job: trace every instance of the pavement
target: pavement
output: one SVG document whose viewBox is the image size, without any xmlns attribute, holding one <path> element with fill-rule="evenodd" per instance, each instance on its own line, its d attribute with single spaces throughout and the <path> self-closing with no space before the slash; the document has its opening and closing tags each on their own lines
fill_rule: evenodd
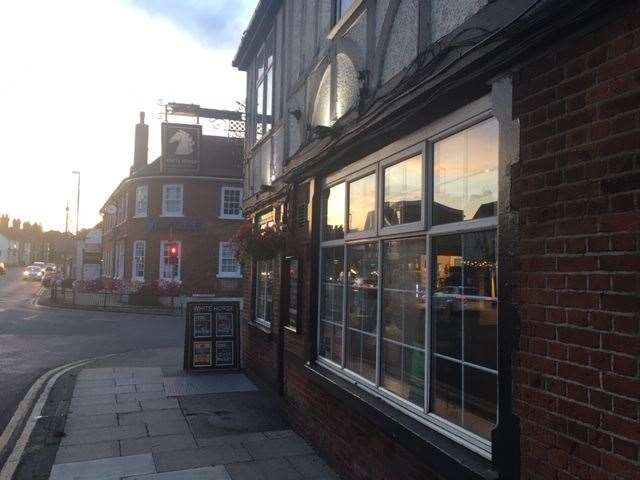
<svg viewBox="0 0 640 480">
<path fill-rule="evenodd" d="M 187 376 L 181 371 L 182 348 L 161 348 L 122 354 L 93 362 L 62 377 L 52 392 L 13 479 L 94 480 L 138 479 L 143 480 L 325 480 L 338 478 L 307 442 L 292 430 L 280 413 L 279 399 L 268 391 L 261 389 L 242 373 Z"/>
<path fill-rule="evenodd" d="M 0 275 L 0 433 L 4 430 L 21 400 L 38 377 L 53 368 L 75 361 L 138 350 L 168 347 L 182 348 L 184 333 L 184 318 L 161 315 L 148 315 L 81 311 L 57 308 L 47 308 L 34 305 L 34 299 L 40 287 L 39 282 L 21 281 L 21 269 L 11 267 L 6 275 Z M 0 452 L 0 466 L 3 462 L 3 452 Z"/>
</svg>

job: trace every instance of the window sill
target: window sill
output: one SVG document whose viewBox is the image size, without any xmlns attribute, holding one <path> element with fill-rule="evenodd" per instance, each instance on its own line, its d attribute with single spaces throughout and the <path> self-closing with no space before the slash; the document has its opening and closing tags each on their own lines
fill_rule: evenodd
<svg viewBox="0 0 640 480">
<path fill-rule="evenodd" d="M 269 323 L 261 321 L 256 319 L 257 320 L 252 320 L 248 321 L 248 325 L 249 325 L 266 334 L 271 335 L 271 326 Z"/>
<path fill-rule="evenodd" d="M 145 215 L 140 214 L 140 215 L 137 214 L 132 217 L 133 218 L 147 218 L 148 215 L 144 214 Z"/>
<path fill-rule="evenodd" d="M 220 214 L 219 219 L 232 220 L 244 220 L 244 217 L 242 216 L 223 215 L 222 214 L 221 216 Z"/>
<path fill-rule="evenodd" d="M 237 275 L 231 274 L 217 274 L 216 277 L 220 279 L 241 279 L 243 278 L 242 275 L 238 274 Z"/>
<path fill-rule="evenodd" d="M 393 438 L 436 471 L 448 478 L 461 478 L 473 480 L 498 480 L 500 476 L 490 462 L 459 444 L 405 414 L 388 404 L 316 363 L 306 363 L 305 370 L 310 379 L 343 403 L 356 410 L 384 432 Z"/>
<path fill-rule="evenodd" d="M 159 216 L 162 217 L 172 218 L 177 218 L 184 217 L 184 214 L 182 213 L 163 213 Z"/>
</svg>

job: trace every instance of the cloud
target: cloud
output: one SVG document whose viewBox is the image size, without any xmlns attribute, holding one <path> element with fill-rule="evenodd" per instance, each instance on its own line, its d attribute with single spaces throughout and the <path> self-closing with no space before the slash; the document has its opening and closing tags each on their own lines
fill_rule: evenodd
<svg viewBox="0 0 640 480">
<path fill-rule="evenodd" d="M 131 4 L 144 10 L 151 15 L 168 19 L 179 28 L 188 31 L 196 39 L 205 45 L 226 48 L 233 48 L 237 46 L 244 30 L 257 3 L 258 0 L 129 0 Z"/>
<path fill-rule="evenodd" d="M 245 101 L 245 76 L 230 65 L 237 46 L 230 37 L 224 45 L 206 45 L 198 40 L 196 34 L 172 19 L 132 5 L 130 0 L 57 0 L 3 3 L 3 23 L 0 29 L 0 47 L 0 104 L 4 108 L 0 120 L 0 164 L 2 168 L 0 192 L 0 212 L 32 222 L 42 222 L 45 228 L 64 229 L 64 208 L 67 203 L 72 207 L 71 228 L 75 230 L 75 210 L 76 178 L 70 173 L 75 169 L 82 172 L 80 227 L 93 226 L 99 219 L 98 210 L 121 180 L 128 175 L 133 156 L 133 134 L 139 111 L 146 111 L 150 127 L 149 160 L 160 154 L 160 112 L 159 100 L 194 103 L 210 108 L 237 109 L 236 101 Z M 234 2 L 221 1 L 213 11 L 221 13 L 223 4 L 233 12 L 230 22 L 240 22 L 240 11 L 229 6 Z M 196 18 L 205 7 L 191 11 L 191 0 L 182 7 Z M 232 34 L 233 27 L 226 27 L 228 36 Z"/>
</svg>

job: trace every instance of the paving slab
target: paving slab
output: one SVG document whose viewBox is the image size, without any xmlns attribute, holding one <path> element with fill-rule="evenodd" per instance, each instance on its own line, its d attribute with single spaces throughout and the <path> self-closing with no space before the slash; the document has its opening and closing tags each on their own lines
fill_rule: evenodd
<svg viewBox="0 0 640 480">
<path fill-rule="evenodd" d="M 135 386 L 136 392 L 164 392 L 164 388 L 163 383 L 145 383 L 143 384 L 136 384 Z M 126 392 L 122 392 L 120 393 L 124 393 Z"/>
<path fill-rule="evenodd" d="M 179 434 L 177 435 L 168 435 L 151 437 L 147 437 L 131 439 L 125 439 L 120 441 L 121 455 L 131 455 L 143 453 L 157 453 L 188 449 L 192 449 L 197 447 L 195 440 L 191 434 Z"/>
<path fill-rule="evenodd" d="M 81 387 L 75 388 L 73 393 L 72 398 L 87 396 L 104 395 L 114 394 L 135 392 L 136 390 L 135 385 L 126 385 L 118 386 L 112 385 L 114 386 L 105 386 L 85 387 Z"/>
<path fill-rule="evenodd" d="M 130 425 L 126 426 L 108 427 L 91 428 L 74 431 L 65 435 L 61 441 L 61 446 L 85 444 L 113 441 L 131 438 L 143 437 L 147 436 L 147 430 L 144 425 Z"/>
<path fill-rule="evenodd" d="M 130 476 L 156 473 L 152 455 L 148 454 L 109 458 L 80 462 L 69 463 L 54 465 L 50 476 L 50 480 L 90 480 L 125 477 Z"/>
<path fill-rule="evenodd" d="M 120 425 L 147 424 L 158 423 L 162 423 L 174 421 L 184 421 L 184 417 L 180 409 L 174 408 L 175 409 L 155 410 L 118 414 L 118 421 Z"/>
<path fill-rule="evenodd" d="M 286 437 L 284 438 L 268 439 L 260 441 L 244 442 L 243 445 L 255 460 L 262 459 L 308 454 L 314 453 L 313 448 L 299 437 Z"/>
<path fill-rule="evenodd" d="M 224 445 L 222 446 L 200 448 L 160 453 L 154 454 L 155 463 L 158 472 L 181 470 L 198 467 L 210 466 L 247 461 L 252 459 L 245 449 L 239 446 Z"/>
<path fill-rule="evenodd" d="M 104 378 L 102 379 L 79 379 L 76 381 L 75 388 L 87 388 L 98 387 L 111 386 L 115 386 L 116 384 L 115 380 L 111 378 Z"/>
<path fill-rule="evenodd" d="M 290 429 L 285 429 L 287 430 L 281 430 L 267 431 L 263 432 L 264 436 L 268 438 L 278 438 L 293 437 L 298 436 L 294 431 Z"/>
<path fill-rule="evenodd" d="M 224 466 L 220 465 L 221 466 L 209 467 L 205 467 L 178 471 L 159 473 L 141 476 L 127 477 L 127 480 L 232 480 Z"/>
<path fill-rule="evenodd" d="M 288 462 L 283 458 L 270 459 L 230 464 L 225 466 L 232 480 L 271 480 L 275 479 L 282 480 L 302 480 L 304 477 Z"/>
<path fill-rule="evenodd" d="M 170 409 L 179 408 L 179 404 L 177 398 L 157 398 L 159 399 L 141 400 L 140 402 L 142 411 L 163 410 Z"/>
<path fill-rule="evenodd" d="M 62 446 L 58 449 L 54 463 L 57 464 L 77 462 L 120 456 L 120 449 L 117 441 L 104 442 L 89 444 Z"/>
<path fill-rule="evenodd" d="M 91 405 L 69 406 L 69 413 L 76 415 L 94 415 L 114 413 L 127 413 L 141 411 L 138 401 L 127 402 Z"/>
<path fill-rule="evenodd" d="M 68 433 L 77 430 L 89 428 L 117 426 L 117 419 L 116 414 L 100 414 L 96 415 L 68 415 L 65 425 L 65 432 Z"/>
<path fill-rule="evenodd" d="M 70 405 L 73 406 L 94 405 L 110 403 L 116 403 L 116 398 L 115 394 L 106 394 L 108 395 L 103 395 L 85 396 L 72 398 Z"/>
<path fill-rule="evenodd" d="M 116 401 L 118 402 L 141 401 L 145 400 L 166 399 L 166 395 L 161 391 L 156 391 L 154 392 L 136 392 L 121 394 L 116 394 Z"/>
<path fill-rule="evenodd" d="M 162 383 L 163 379 L 162 375 L 157 377 L 116 377 L 115 384 L 120 386 L 125 385 L 147 384 Z"/>
<path fill-rule="evenodd" d="M 150 436 L 156 436 L 178 434 L 186 434 L 191 432 L 188 424 L 183 418 L 182 420 L 178 420 L 158 422 L 146 424 Z"/>
<path fill-rule="evenodd" d="M 209 446 L 215 446 L 228 444 L 229 445 L 240 445 L 244 442 L 261 441 L 266 439 L 265 435 L 259 431 L 255 433 L 251 433 L 232 435 L 227 435 L 215 437 L 211 437 L 195 438 L 198 445 L 202 447 Z"/>
<path fill-rule="evenodd" d="M 165 389 L 167 396 L 177 396 L 218 393 L 254 391 L 258 388 L 243 374 L 220 374 L 218 375 L 179 377 L 165 377 L 164 382 Z"/>
<path fill-rule="evenodd" d="M 287 461 L 292 464 L 295 469 L 306 479 L 330 479 L 339 480 L 339 478 L 325 462 L 318 455 L 314 453 L 315 454 L 291 456 L 286 457 Z"/>
<path fill-rule="evenodd" d="M 200 438 L 268 431 L 274 431 L 288 429 L 289 425 L 283 417 L 278 398 L 263 391 L 251 391 L 227 393 L 186 396 L 179 398 L 181 407 L 187 418 L 196 437 Z"/>
</svg>

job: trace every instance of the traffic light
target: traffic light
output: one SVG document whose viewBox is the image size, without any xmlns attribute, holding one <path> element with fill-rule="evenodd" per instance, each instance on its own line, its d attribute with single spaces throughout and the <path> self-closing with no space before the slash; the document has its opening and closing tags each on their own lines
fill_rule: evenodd
<svg viewBox="0 0 640 480">
<path fill-rule="evenodd" d="M 169 263 L 172 264 L 176 264 L 178 263 L 179 255 L 179 244 L 177 243 L 169 243 L 167 246 Z"/>
</svg>

